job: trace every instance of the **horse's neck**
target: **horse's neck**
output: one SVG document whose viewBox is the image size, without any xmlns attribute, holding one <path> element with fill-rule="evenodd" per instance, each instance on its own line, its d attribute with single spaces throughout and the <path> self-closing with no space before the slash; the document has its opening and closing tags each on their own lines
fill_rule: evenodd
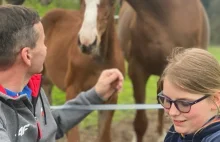
<svg viewBox="0 0 220 142">
<path fill-rule="evenodd" d="M 150 16 L 152 16 L 156 18 L 159 17 L 157 18 L 165 17 L 170 14 L 170 13 L 173 9 L 173 5 L 178 2 L 174 2 L 179 0 L 169 0 L 169 2 L 161 0 L 127 0 L 127 1 L 137 13 L 140 17 L 147 18 Z"/>
<path fill-rule="evenodd" d="M 125 0 L 137 11 L 138 11 L 142 9 L 146 9 L 146 8 L 148 9 L 159 10 L 163 7 L 169 5 L 171 3 L 173 3 L 173 1 L 179 1 L 177 0 L 169 0 L 169 2 L 165 1 L 157 0 L 143 0 L 145 1 L 141 0 Z"/>
<path fill-rule="evenodd" d="M 101 57 L 102 57 L 104 61 L 108 61 L 111 60 L 112 56 L 113 57 L 112 55 L 115 49 L 114 42 L 115 42 L 114 38 L 115 34 L 114 17 L 113 16 L 108 18 L 111 18 L 109 19 L 108 24 L 106 30 L 103 35 L 101 39 L 101 45 L 100 43 L 101 51 Z"/>
</svg>

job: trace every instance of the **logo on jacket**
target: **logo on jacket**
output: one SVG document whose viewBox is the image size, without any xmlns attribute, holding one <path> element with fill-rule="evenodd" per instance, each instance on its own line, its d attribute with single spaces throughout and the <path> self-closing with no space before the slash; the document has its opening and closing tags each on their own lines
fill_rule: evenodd
<svg viewBox="0 0 220 142">
<path fill-rule="evenodd" d="M 28 125 L 25 125 L 19 128 L 18 136 L 23 136 L 28 129 L 28 128 L 30 125 L 31 124 L 26 124 Z"/>
</svg>

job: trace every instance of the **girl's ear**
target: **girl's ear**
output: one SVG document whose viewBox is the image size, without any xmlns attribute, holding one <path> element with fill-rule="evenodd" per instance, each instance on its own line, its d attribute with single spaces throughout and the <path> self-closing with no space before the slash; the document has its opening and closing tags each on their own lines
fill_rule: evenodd
<svg viewBox="0 0 220 142">
<path fill-rule="evenodd" d="M 213 103 L 216 103 L 214 104 L 213 104 L 212 109 L 214 110 L 218 109 L 215 107 L 220 107 L 220 90 L 219 90 L 215 92 L 212 97 Z"/>
<path fill-rule="evenodd" d="M 32 56 L 31 53 L 31 49 L 28 47 L 24 47 L 23 49 L 22 47 L 20 54 L 21 54 L 21 58 L 23 61 L 27 66 L 31 66 L 31 60 Z"/>
</svg>

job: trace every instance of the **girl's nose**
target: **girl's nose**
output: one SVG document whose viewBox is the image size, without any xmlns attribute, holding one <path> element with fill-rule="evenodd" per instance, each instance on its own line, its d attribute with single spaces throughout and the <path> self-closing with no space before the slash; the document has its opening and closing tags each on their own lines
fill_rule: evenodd
<svg viewBox="0 0 220 142">
<path fill-rule="evenodd" d="M 180 112 L 176 107 L 173 102 L 171 105 L 171 107 L 168 112 L 169 115 L 172 116 L 176 116 L 180 114 Z"/>
</svg>

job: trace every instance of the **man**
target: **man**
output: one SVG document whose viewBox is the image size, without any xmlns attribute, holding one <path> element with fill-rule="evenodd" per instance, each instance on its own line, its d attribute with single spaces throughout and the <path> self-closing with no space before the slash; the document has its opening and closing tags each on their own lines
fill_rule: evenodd
<svg viewBox="0 0 220 142">
<path fill-rule="evenodd" d="M 102 103 L 112 95 L 114 91 L 118 91 L 122 88 L 123 76 L 117 69 L 110 69 L 102 72 L 95 86 L 90 90 L 80 93 L 76 99 L 68 101 L 65 105 L 70 109 L 59 110 L 51 110 L 45 94 L 40 85 L 41 77 L 38 73 L 42 71 L 47 49 L 44 43 L 45 36 L 42 24 L 41 24 L 39 15 L 33 10 L 20 6 L 2 6 L 0 9 L 0 107 L 0 141 L 9 142 L 51 142 L 55 141 L 55 137 L 60 138 L 66 132 L 77 124 L 91 112 L 87 110 L 83 111 L 75 110 L 71 109 L 71 105 L 81 105 L 98 104 Z"/>
</svg>

